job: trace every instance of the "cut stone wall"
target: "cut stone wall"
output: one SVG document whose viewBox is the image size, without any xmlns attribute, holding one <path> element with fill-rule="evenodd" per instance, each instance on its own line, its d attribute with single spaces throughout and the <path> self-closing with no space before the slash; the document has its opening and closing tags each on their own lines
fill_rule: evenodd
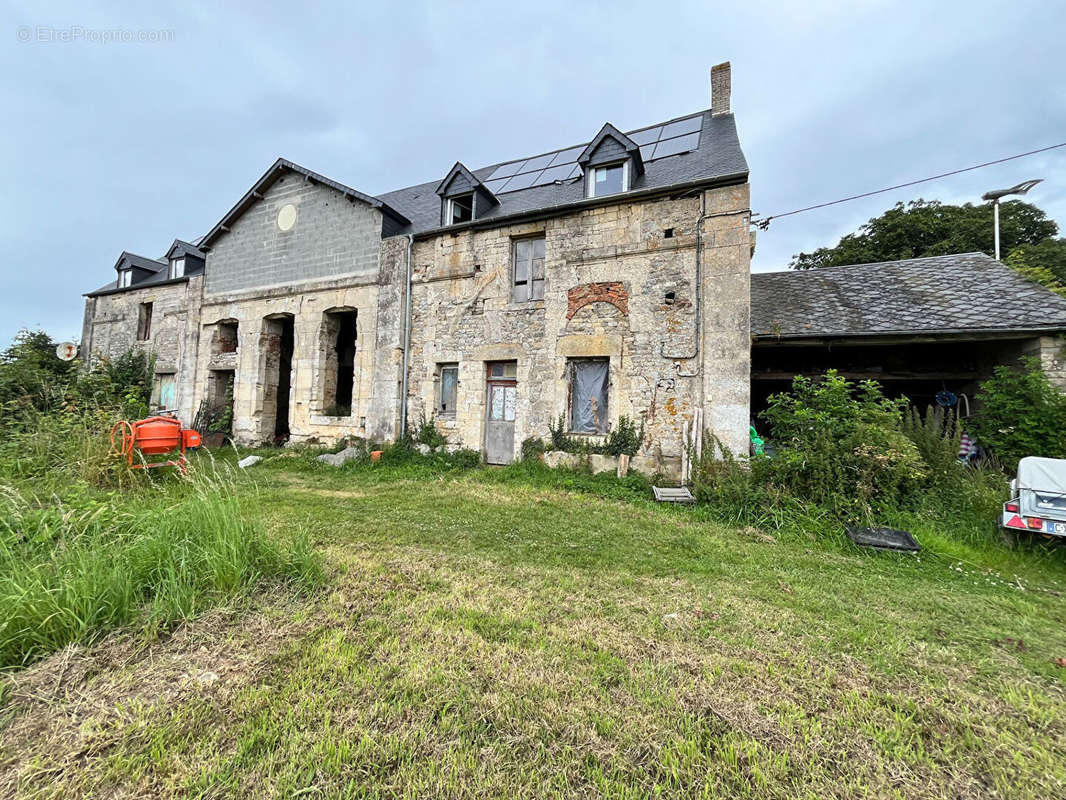
<svg viewBox="0 0 1066 800">
<path fill-rule="evenodd" d="M 436 422 L 451 444 L 483 449 L 487 361 L 516 361 L 518 393 L 514 454 L 529 435 L 547 439 L 551 421 L 568 417 L 568 359 L 609 358 L 608 418 L 612 427 L 623 414 L 646 427 L 644 446 L 634 462 L 670 474 L 680 466 L 683 428 L 701 408 L 709 428 L 737 451 L 746 446 L 748 418 L 748 267 L 751 249 L 746 185 L 690 195 L 591 208 L 557 218 L 487 230 L 464 230 L 412 243 L 413 283 L 407 403 L 409 429 L 436 413 L 440 363 L 458 363 L 456 409 Z M 292 442 L 330 442 L 353 435 L 379 441 L 393 440 L 400 431 L 407 237 L 380 238 L 381 214 L 330 189 L 288 175 L 217 240 L 207 259 L 207 275 L 182 284 L 89 299 L 85 323 L 94 352 L 117 354 L 134 342 L 139 302 L 157 302 L 152 340 L 163 370 L 173 366 L 182 418 L 188 425 L 203 401 L 218 403 L 222 373 L 233 371 L 233 435 L 239 443 L 254 444 L 273 440 L 272 408 L 278 408 L 275 320 L 292 317 L 293 333 L 289 429 Z M 331 340 L 326 314 L 341 308 L 358 312 L 351 416 L 327 416 Z M 512 293 L 512 243 L 517 237 L 545 235 L 545 299 L 515 303 Z M 277 209 L 289 201 L 299 204 L 296 226 L 284 235 L 276 226 Z M 697 317 L 697 269 L 702 269 L 702 313 Z"/>
<path fill-rule="evenodd" d="M 296 442 L 332 442 L 350 435 L 385 440 L 395 437 L 395 426 L 390 422 L 387 401 L 375 396 L 379 384 L 378 359 L 384 359 L 384 370 L 388 372 L 393 348 L 388 346 L 396 331 L 380 331 L 378 325 L 384 294 L 375 283 L 351 286 L 315 287 L 296 293 L 279 290 L 263 295 L 209 298 L 203 307 L 200 340 L 208 343 L 215 337 L 219 321 L 237 321 L 237 352 L 216 354 L 208 346 L 200 349 L 196 393 L 198 400 L 208 396 L 211 370 L 235 369 L 234 404 L 234 439 L 247 445 L 273 440 L 273 410 L 276 406 L 277 366 L 271 356 L 273 330 L 270 320 L 292 316 L 294 333 L 289 418 L 290 440 Z M 323 372 L 335 358 L 329 338 L 323 336 L 323 329 L 334 324 L 327 314 L 337 309 L 354 309 L 357 313 L 356 344 L 351 414 L 343 417 L 326 415 L 332 403 L 322 389 L 327 383 Z M 398 394 L 393 380 L 393 407 L 397 406 Z"/>
<path fill-rule="evenodd" d="M 1037 357 L 1045 373 L 1052 384 L 1062 391 L 1066 393 L 1066 336 L 1043 336 L 1029 342 L 1025 348 L 1025 354 Z"/>
<path fill-rule="evenodd" d="M 747 454 L 749 450 L 750 396 L 750 264 L 753 244 L 750 228 L 750 186 L 745 184 L 710 191 L 705 194 L 705 212 L 703 252 L 703 278 L 704 296 L 702 364 L 703 398 L 706 428 L 714 433 L 734 453 Z"/>
<path fill-rule="evenodd" d="M 399 388 L 406 239 L 380 240 L 381 213 L 361 202 L 352 202 L 335 190 L 289 174 L 279 181 L 214 244 L 207 259 L 208 282 L 199 337 L 206 343 L 216 338 L 219 321 L 237 321 L 239 345 L 236 353 L 216 354 L 207 345 L 199 351 L 195 396 L 198 403 L 208 396 L 211 370 L 234 369 L 234 438 L 242 444 L 272 442 L 277 379 L 274 361 L 266 355 L 273 343 L 269 317 L 292 316 L 294 337 L 291 378 L 289 430 L 292 442 L 332 442 L 352 435 L 386 442 L 398 434 Z M 332 353 L 323 329 L 331 323 L 325 314 L 346 308 L 357 312 L 356 345 L 351 415 L 327 415 L 333 404 L 326 392 Z M 276 223 L 277 210 L 290 202 L 298 206 L 297 220 L 291 231 L 281 232 Z"/>
</svg>

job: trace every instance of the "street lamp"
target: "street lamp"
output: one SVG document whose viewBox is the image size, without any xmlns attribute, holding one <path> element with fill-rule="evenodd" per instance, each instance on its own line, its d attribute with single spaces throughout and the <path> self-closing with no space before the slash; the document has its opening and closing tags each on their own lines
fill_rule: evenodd
<svg viewBox="0 0 1066 800">
<path fill-rule="evenodd" d="M 1000 260 L 999 204 L 1002 197 L 1010 195 L 1024 195 L 1032 188 L 1044 179 L 1033 179 L 1021 183 L 1008 189 L 996 190 L 988 192 L 982 195 L 982 199 L 987 201 L 991 200 L 994 204 L 994 225 L 995 259 Z"/>
</svg>

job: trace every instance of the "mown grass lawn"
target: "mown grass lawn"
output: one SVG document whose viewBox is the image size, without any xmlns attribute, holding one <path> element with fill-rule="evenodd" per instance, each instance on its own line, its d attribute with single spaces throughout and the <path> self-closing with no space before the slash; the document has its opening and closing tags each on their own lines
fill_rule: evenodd
<svg viewBox="0 0 1066 800">
<path fill-rule="evenodd" d="M 290 596 L 276 590 L 207 615 L 154 643 L 129 633 L 86 648 L 71 648 L 8 678 L 0 702 L 0 797 L 965 797 L 1052 798 L 1066 796 L 1066 671 L 1054 663 L 1066 655 L 1066 620 L 1061 559 L 1006 557 L 994 572 L 927 552 L 918 557 L 859 552 L 833 532 L 811 539 L 720 526 L 695 510 L 657 507 L 629 492 L 572 491 L 550 481 L 506 479 L 494 471 L 448 472 L 387 467 L 305 471 L 264 466 L 239 485 L 244 509 L 279 534 L 305 529 L 325 556 L 327 582 L 311 595 Z"/>
</svg>

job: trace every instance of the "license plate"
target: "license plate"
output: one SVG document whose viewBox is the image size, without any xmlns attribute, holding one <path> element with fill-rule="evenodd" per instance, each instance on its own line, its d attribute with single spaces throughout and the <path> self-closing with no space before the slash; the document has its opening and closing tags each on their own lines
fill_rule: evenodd
<svg viewBox="0 0 1066 800">
<path fill-rule="evenodd" d="M 1066 535 L 1066 523 L 1062 522 L 1046 521 L 1046 533 L 1061 535 Z"/>
</svg>

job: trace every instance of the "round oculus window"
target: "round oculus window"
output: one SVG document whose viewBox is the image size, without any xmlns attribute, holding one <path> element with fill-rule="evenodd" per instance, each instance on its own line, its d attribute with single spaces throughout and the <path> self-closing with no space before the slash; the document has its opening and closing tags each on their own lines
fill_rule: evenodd
<svg viewBox="0 0 1066 800">
<path fill-rule="evenodd" d="M 297 209 L 295 205 L 290 203 L 285 205 L 279 210 L 277 218 L 277 225 L 280 230 L 284 232 L 291 230 L 295 225 L 297 218 Z"/>
</svg>

